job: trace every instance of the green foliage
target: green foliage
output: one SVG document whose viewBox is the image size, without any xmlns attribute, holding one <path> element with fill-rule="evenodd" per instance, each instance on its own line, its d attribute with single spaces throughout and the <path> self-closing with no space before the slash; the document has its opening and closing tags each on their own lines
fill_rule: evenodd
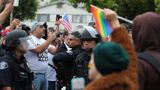
<svg viewBox="0 0 160 90">
<path fill-rule="evenodd" d="M 19 6 L 18 7 L 14 7 L 13 17 L 18 15 L 19 17 L 20 15 L 20 20 L 34 19 L 35 15 L 36 17 L 36 12 L 38 7 L 38 3 L 37 0 L 19 0 Z"/>
<path fill-rule="evenodd" d="M 19 6 L 18 7 L 14 7 L 13 14 L 13 18 L 18 16 L 21 21 L 29 19 L 34 19 L 35 15 L 36 17 L 36 13 L 38 6 L 38 1 L 36 0 L 19 0 Z M 9 25 L 10 21 L 10 17 L 8 17 L 5 21 L 5 23 L 3 25 L 4 27 Z"/>
<path fill-rule="evenodd" d="M 159 13 L 160 15 L 160 0 L 155 0 L 156 9 L 155 9 L 157 13 Z"/>
<path fill-rule="evenodd" d="M 116 6 L 117 8 L 117 3 L 116 5 L 115 0 L 99 0 L 101 1 L 97 0 L 68 0 L 74 5 L 75 5 L 81 2 L 84 3 L 85 3 L 85 9 L 86 7 L 87 11 L 90 11 L 90 5 L 92 4 L 101 8 L 105 8 L 103 7 L 107 8 L 110 8 L 115 9 Z"/>
<path fill-rule="evenodd" d="M 119 15 L 126 17 L 130 19 L 133 19 L 136 15 L 141 14 L 147 11 L 155 11 L 155 7 L 154 0 L 116 0 L 116 3 L 118 3 L 118 10 L 117 11 Z"/>
<path fill-rule="evenodd" d="M 86 4 L 85 6 L 89 12 L 89 8 L 90 4 L 92 4 L 101 8 L 109 8 L 116 11 L 119 15 L 125 17 L 129 19 L 133 19 L 136 15 L 143 13 L 147 11 L 155 11 L 155 8 L 157 12 L 160 12 L 160 0 L 155 0 L 157 1 L 156 5 L 158 6 L 156 8 L 154 0 L 68 0 L 72 3 L 76 4 L 80 2 L 82 2 Z"/>
</svg>

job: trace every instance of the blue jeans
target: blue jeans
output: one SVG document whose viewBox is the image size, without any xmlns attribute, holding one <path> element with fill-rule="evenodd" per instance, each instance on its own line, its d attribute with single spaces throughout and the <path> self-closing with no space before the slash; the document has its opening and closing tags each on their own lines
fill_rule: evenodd
<svg viewBox="0 0 160 90">
<path fill-rule="evenodd" d="M 34 73 L 34 77 L 33 84 L 34 90 L 48 90 L 48 82 L 46 78 L 46 75 L 42 73 Z"/>
</svg>

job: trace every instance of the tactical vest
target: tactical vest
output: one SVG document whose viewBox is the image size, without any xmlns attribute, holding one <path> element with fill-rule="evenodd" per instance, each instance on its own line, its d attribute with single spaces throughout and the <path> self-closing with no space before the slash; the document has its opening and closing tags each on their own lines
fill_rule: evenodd
<svg viewBox="0 0 160 90">
<path fill-rule="evenodd" d="M 13 66 L 10 67 L 12 67 L 12 71 L 13 75 L 12 73 L 13 77 L 12 79 L 13 81 L 11 85 L 13 86 L 11 86 L 13 90 L 32 90 L 32 85 L 33 75 L 28 67 L 26 63 L 26 59 L 25 61 L 24 57 L 21 63 L 19 63 L 12 59 L 14 58 L 8 55 L 6 55 L 3 57 L 1 58 L 6 58 L 7 62 L 9 62 L 9 64 Z"/>
</svg>

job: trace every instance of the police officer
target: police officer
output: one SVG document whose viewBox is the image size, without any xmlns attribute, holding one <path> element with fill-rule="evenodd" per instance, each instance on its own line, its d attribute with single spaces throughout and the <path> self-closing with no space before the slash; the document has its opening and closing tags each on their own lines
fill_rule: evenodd
<svg viewBox="0 0 160 90">
<path fill-rule="evenodd" d="M 84 30 L 81 35 L 82 47 L 84 50 L 84 51 L 77 56 L 75 61 L 74 70 L 74 76 L 78 77 L 82 77 L 85 79 L 85 83 L 86 85 L 89 81 L 88 76 L 88 65 L 90 58 L 90 53 L 91 53 L 93 48 L 95 47 L 97 43 L 101 41 L 100 35 L 99 35 L 95 29 L 96 28 L 94 28 L 90 26 L 86 26 L 85 25 Z"/>
<path fill-rule="evenodd" d="M 26 63 L 26 61 L 23 55 L 26 51 L 28 49 L 24 48 L 28 46 L 27 41 L 27 33 L 25 31 L 21 30 L 13 30 L 7 34 L 5 43 L 6 47 L 6 55 L 0 58 L 0 90 L 32 90 L 32 75 L 29 68 L 28 67 Z"/>
</svg>

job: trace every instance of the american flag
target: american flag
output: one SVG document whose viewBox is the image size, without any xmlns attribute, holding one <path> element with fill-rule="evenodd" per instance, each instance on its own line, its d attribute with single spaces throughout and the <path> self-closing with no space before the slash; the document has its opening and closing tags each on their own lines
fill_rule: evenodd
<svg viewBox="0 0 160 90">
<path fill-rule="evenodd" d="M 67 15 L 65 14 L 61 20 L 60 20 L 62 25 L 64 26 L 65 30 L 70 31 L 71 29 L 72 28 Z"/>
</svg>

